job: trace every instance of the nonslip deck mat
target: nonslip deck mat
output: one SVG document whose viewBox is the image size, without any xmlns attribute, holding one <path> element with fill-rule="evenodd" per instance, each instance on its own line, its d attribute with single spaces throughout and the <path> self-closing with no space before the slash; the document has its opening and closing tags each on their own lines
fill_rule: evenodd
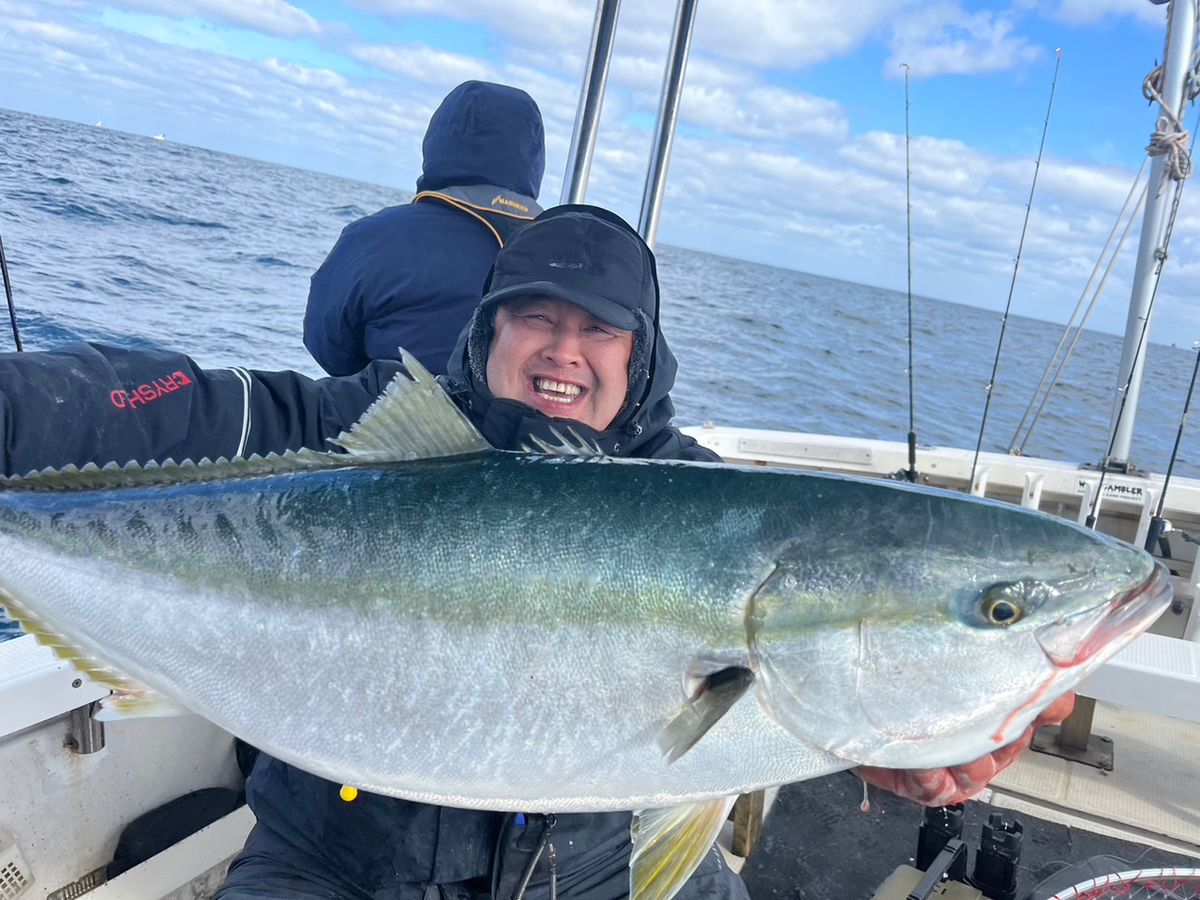
<svg viewBox="0 0 1200 900">
<path fill-rule="evenodd" d="M 1025 800 L 1035 808 L 1039 803 L 1094 819 L 1118 830 L 1122 827 L 1158 835 L 1200 848 L 1200 725 L 1104 703 L 1097 703 L 1092 733 L 1112 738 L 1114 745 L 1114 770 L 1110 772 L 1029 751 L 992 782 L 993 790 Z"/>
</svg>

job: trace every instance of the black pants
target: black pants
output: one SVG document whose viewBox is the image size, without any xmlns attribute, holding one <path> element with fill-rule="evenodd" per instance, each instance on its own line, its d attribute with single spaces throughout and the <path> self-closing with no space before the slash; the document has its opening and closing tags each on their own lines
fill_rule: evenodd
<svg viewBox="0 0 1200 900">
<path fill-rule="evenodd" d="M 248 801 L 259 820 L 215 900 L 248 900 L 252 898 L 315 898 L 339 900 L 489 900 L 508 900 L 514 895 L 543 837 L 546 818 L 435 807 L 364 793 L 349 804 L 338 798 L 338 786 L 263 755 L 259 757 L 247 786 Z M 558 815 L 551 835 L 557 858 L 557 894 L 564 900 L 617 900 L 628 896 L 629 813 Z M 677 896 L 683 900 L 749 900 L 745 887 L 714 846 Z M 544 851 L 525 892 L 527 900 L 549 900 L 549 859 Z"/>
</svg>

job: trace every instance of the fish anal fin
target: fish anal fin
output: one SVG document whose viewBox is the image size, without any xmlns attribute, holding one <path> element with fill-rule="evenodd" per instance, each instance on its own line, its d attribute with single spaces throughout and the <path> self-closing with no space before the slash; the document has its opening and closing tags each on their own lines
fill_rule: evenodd
<svg viewBox="0 0 1200 900">
<path fill-rule="evenodd" d="M 743 696 L 754 680 L 754 674 L 743 666 L 729 666 L 713 672 L 705 677 L 696 695 L 687 700 L 658 736 L 658 743 L 668 762 L 673 763 L 694 746 L 732 707 Z"/>
<path fill-rule="evenodd" d="M 190 710 L 174 702 L 158 692 L 144 686 L 130 687 L 118 690 L 100 701 L 100 708 L 94 717 L 97 721 L 108 722 L 151 717 L 168 717 L 192 714 Z"/>
<path fill-rule="evenodd" d="M 737 797 L 726 797 L 667 809 L 639 810 L 634 813 L 632 831 L 633 849 L 630 864 L 630 900 L 670 900 L 687 881 L 714 844 Z"/>
<path fill-rule="evenodd" d="M 401 361 L 408 373 L 399 372 L 357 422 L 330 442 L 362 461 L 403 461 L 468 454 L 492 449 L 488 443 L 443 390 L 434 377 L 412 356 L 400 350 Z"/>
<path fill-rule="evenodd" d="M 150 690 L 88 654 L 51 624 L 28 611 L 26 607 L 10 594 L 0 588 L 0 609 L 19 625 L 22 631 L 31 636 L 40 644 L 46 646 L 55 657 L 68 662 L 73 669 L 86 676 L 89 680 L 112 690 L 136 693 Z"/>
</svg>

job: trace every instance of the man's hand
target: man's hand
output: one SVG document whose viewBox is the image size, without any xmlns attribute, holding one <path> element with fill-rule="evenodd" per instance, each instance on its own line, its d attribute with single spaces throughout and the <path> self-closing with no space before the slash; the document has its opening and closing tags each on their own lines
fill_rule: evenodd
<svg viewBox="0 0 1200 900">
<path fill-rule="evenodd" d="M 1025 731 L 1019 739 L 975 761 L 954 767 L 931 769 L 899 770 L 864 766 L 853 770 L 864 782 L 926 806 L 942 806 L 960 803 L 980 793 L 997 774 L 1009 766 L 1030 743 L 1035 730 L 1041 726 L 1059 724 L 1073 711 L 1076 695 L 1072 692 L 1060 698 L 1044 711 Z"/>
</svg>

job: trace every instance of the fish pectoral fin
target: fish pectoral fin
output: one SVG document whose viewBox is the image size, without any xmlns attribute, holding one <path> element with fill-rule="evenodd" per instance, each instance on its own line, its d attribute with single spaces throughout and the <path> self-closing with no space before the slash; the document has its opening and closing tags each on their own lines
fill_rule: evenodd
<svg viewBox="0 0 1200 900">
<path fill-rule="evenodd" d="M 728 797 L 665 809 L 639 810 L 634 813 L 632 832 L 633 848 L 630 865 L 630 900 L 670 900 L 686 882 L 712 847 L 737 797 Z"/>
<path fill-rule="evenodd" d="M 100 700 L 100 707 L 94 716 L 95 720 L 103 722 L 110 722 L 141 718 L 191 715 L 192 711 L 176 703 L 165 696 L 147 687 L 138 686 L 115 691 L 109 696 Z"/>
<path fill-rule="evenodd" d="M 659 735 L 658 743 L 669 763 L 675 762 L 696 744 L 704 734 L 720 720 L 744 694 L 754 680 L 754 674 L 743 666 L 730 666 L 714 672 L 706 677 L 698 693 L 693 697 L 688 699 Z"/>
<path fill-rule="evenodd" d="M 492 449 L 490 445 L 442 389 L 435 378 L 412 356 L 401 349 L 400 356 L 407 373 L 399 372 L 357 422 L 330 442 L 363 461 L 403 461 L 468 454 Z"/>
</svg>

